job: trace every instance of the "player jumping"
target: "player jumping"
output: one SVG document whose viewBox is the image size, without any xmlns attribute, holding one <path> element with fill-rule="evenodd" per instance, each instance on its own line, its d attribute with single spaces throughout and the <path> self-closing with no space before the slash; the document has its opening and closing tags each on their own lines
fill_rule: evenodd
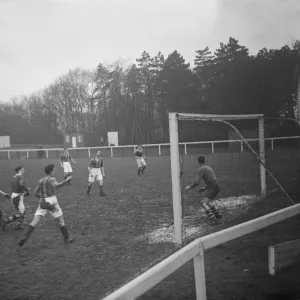
<svg viewBox="0 0 300 300">
<path fill-rule="evenodd" d="M 17 173 L 13 176 L 12 185 L 12 191 L 11 200 L 17 212 L 11 216 L 10 215 L 7 219 L 2 217 L 1 226 L 2 230 L 5 231 L 5 229 L 6 225 L 12 223 L 16 221 L 15 230 L 23 229 L 22 226 L 24 220 L 25 212 L 26 212 L 24 202 L 24 196 L 28 196 L 30 195 L 29 190 L 26 186 L 24 179 L 24 177 L 25 169 L 21 166 L 19 166 L 15 168 L 15 173 Z"/>
<path fill-rule="evenodd" d="M 142 175 L 140 174 L 144 174 L 144 170 L 146 169 L 146 164 L 145 157 L 143 152 L 142 147 L 141 145 L 138 145 L 138 147 L 134 154 L 137 163 L 138 169 L 137 175 L 140 176 Z"/>
<path fill-rule="evenodd" d="M 103 189 L 103 178 L 105 178 L 105 174 L 104 170 L 103 159 L 101 156 L 101 154 L 100 150 L 98 150 L 95 157 L 91 159 L 90 164 L 88 168 L 89 172 L 87 194 L 88 197 L 90 194 L 91 188 L 93 183 L 98 180 L 100 191 L 100 196 L 102 197 L 107 196 Z"/>
<path fill-rule="evenodd" d="M 216 219 L 219 220 L 223 217 L 222 216 L 211 202 L 213 200 L 215 200 L 220 191 L 220 186 L 217 178 L 213 170 L 210 166 L 206 165 L 204 156 L 198 156 L 197 161 L 200 167 L 199 167 L 195 181 L 191 185 L 186 187 L 185 190 L 188 191 L 193 188 L 199 185 L 202 179 L 207 186 L 203 189 L 199 189 L 200 200 L 200 204 L 203 209 L 208 217 L 213 221 Z"/>
<path fill-rule="evenodd" d="M 56 190 L 66 184 L 71 178 L 70 176 L 59 183 L 55 180 L 54 173 L 55 169 L 53 164 L 49 164 L 44 168 L 46 175 L 44 178 L 40 179 L 36 188 L 34 192 L 35 197 L 39 198 L 39 205 L 35 213 L 34 219 L 28 227 L 22 239 L 18 243 L 19 246 L 22 247 L 28 239 L 40 221 L 42 216 L 44 216 L 49 212 L 52 216 L 58 223 L 60 227 L 60 230 L 64 238 L 65 243 L 69 244 L 75 241 L 75 237 L 70 237 L 66 226 L 64 220 L 63 213 L 58 201 L 56 194 Z"/>
<path fill-rule="evenodd" d="M 73 162 L 75 166 L 76 164 L 75 160 L 70 156 L 70 155 L 67 148 L 64 148 L 63 154 L 61 155 L 60 160 L 61 167 L 64 169 L 64 179 L 65 179 L 71 175 L 73 171 L 72 168 L 71 163 L 69 162 Z M 70 179 L 68 183 L 70 186 L 71 181 Z"/>
</svg>

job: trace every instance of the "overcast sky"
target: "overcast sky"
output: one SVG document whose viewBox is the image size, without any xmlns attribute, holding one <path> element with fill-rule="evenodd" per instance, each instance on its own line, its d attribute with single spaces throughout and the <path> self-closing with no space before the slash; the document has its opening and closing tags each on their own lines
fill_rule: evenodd
<svg viewBox="0 0 300 300">
<path fill-rule="evenodd" d="M 9 101 L 12 97 L 24 94 L 28 95 L 47 86 L 59 76 L 76 67 L 94 69 L 100 63 L 107 64 L 122 59 L 133 61 L 145 50 L 154 55 L 161 51 L 165 56 L 177 49 L 188 62 L 192 63 L 195 55 L 195 50 L 208 46 L 214 50 L 221 41 L 226 42 L 230 36 L 238 39 L 241 44 L 247 46 L 253 54 L 263 47 L 278 48 L 300 37 L 300 0 L 0 0 L 0 101 Z"/>
</svg>

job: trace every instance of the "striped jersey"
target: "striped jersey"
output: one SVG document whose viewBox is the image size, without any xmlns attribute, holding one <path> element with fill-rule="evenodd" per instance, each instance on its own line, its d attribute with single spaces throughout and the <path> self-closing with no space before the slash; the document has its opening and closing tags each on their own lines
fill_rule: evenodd
<svg viewBox="0 0 300 300">
<path fill-rule="evenodd" d="M 60 160 L 62 163 L 65 162 L 70 162 L 72 159 L 70 155 L 68 154 L 62 154 L 60 158 Z"/>
<path fill-rule="evenodd" d="M 56 180 L 54 177 L 50 176 L 47 176 L 39 180 L 36 190 L 36 196 L 40 198 L 47 198 L 55 195 L 56 194 L 56 190 L 55 186 Z"/>
<path fill-rule="evenodd" d="M 96 158 L 98 157 L 93 157 L 95 158 L 92 158 L 90 162 L 90 166 L 88 167 L 93 168 L 103 168 L 103 161 L 102 157 Z"/>
<path fill-rule="evenodd" d="M 25 191 L 25 183 L 23 175 L 17 174 L 13 177 L 12 184 L 12 193 L 19 193 L 17 194 L 24 193 Z"/>
<path fill-rule="evenodd" d="M 144 156 L 143 151 L 138 149 L 139 150 L 136 150 L 134 155 L 137 157 L 143 157 Z"/>
</svg>

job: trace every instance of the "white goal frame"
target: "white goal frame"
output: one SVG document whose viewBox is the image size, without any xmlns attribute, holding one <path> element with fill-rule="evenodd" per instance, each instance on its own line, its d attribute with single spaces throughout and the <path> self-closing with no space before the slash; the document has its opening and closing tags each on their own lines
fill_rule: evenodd
<svg viewBox="0 0 300 300">
<path fill-rule="evenodd" d="M 180 157 L 179 152 L 178 121 L 181 120 L 223 121 L 238 120 L 258 120 L 259 152 L 260 160 L 265 164 L 265 152 L 264 129 L 264 114 L 235 115 L 223 115 L 201 114 L 180 113 L 170 112 L 169 115 L 169 124 L 170 146 L 171 172 L 172 186 L 173 210 L 173 214 L 175 234 L 175 243 L 177 247 L 181 247 L 183 244 L 183 233 L 182 206 L 180 176 Z M 260 175 L 261 195 L 265 196 L 267 191 L 266 176 L 266 170 L 262 164 L 260 164 Z"/>
</svg>

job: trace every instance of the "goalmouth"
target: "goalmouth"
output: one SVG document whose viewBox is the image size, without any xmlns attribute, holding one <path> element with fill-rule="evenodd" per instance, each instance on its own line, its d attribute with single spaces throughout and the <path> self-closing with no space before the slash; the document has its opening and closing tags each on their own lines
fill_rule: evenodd
<svg viewBox="0 0 300 300">
<path fill-rule="evenodd" d="M 179 141 L 179 130 L 178 123 L 180 120 L 185 121 L 192 121 L 221 122 L 226 124 L 230 128 L 236 131 L 240 137 L 242 143 L 243 137 L 237 129 L 227 121 L 246 120 L 257 120 L 258 128 L 259 151 L 260 167 L 260 192 L 261 196 L 265 196 L 267 192 L 266 170 L 265 163 L 265 152 L 264 129 L 264 118 L 263 114 L 237 115 L 223 115 L 201 114 L 182 113 L 170 112 L 169 117 L 170 151 L 171 167 L 172 193 L 173 203 L 173 215 L 175 234 L 175 243 L 177 247 L 181 247 L 183 245 L 184 239 L 182 211 L 182 202 L 180 178 L 180 164 Z"/>
</svg>

